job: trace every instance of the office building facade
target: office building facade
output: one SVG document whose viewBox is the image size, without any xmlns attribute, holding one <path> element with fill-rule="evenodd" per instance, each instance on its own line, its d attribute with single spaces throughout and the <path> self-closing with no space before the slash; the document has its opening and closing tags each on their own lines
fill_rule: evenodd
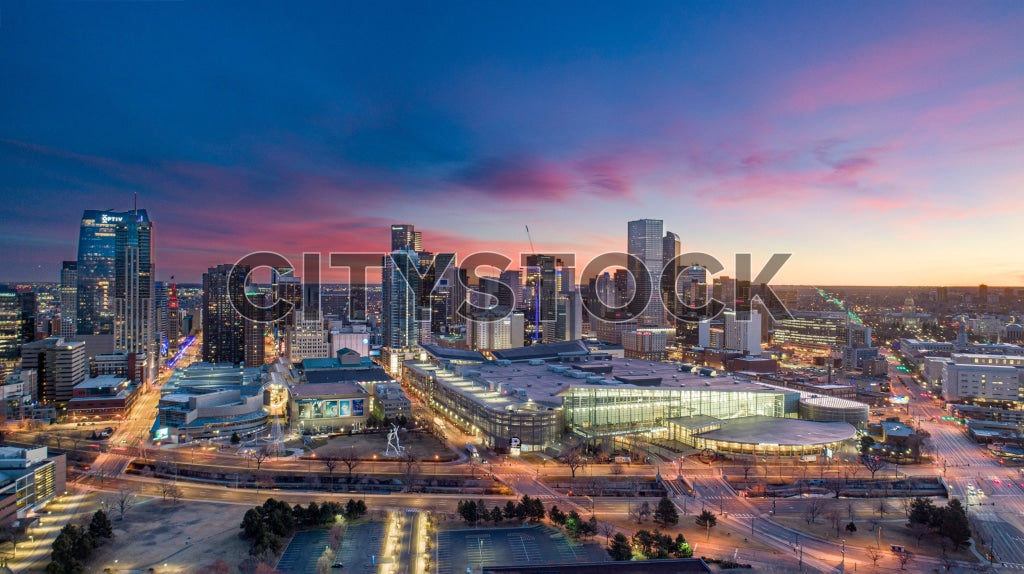
<svg viewBox="0 0 1024 574">
<path fill-rule="evenodd" d="M 24 344 L 21 350 L 22 370 L 32 369 L 37 372 L 38 389 L 35 394 L 38 400 L 48 403 L 64 403 L 71 399 L 73 387 L 85 380 L 88 373 L 88 365 L 85 351 L 86 343 L 79 341 L 66 341 L 61 337 L 51 337 L 42 340 Z"/>
<path fill-rule="evenodd" d="M 663 221 L 651 219 L 628 221 L 627 252 L 646 266 L 645 270 L 631 260 L 628 269 L 635 279 L 643 273 L 649 274 L 644 278 L 636 281 L 635 295 L 641 303 L 647 302 L 647 306 L 637 318 L 640 326 L 661 326 L 664 321 L 664 309 L 662 304 L 659 278 L 664 264 L 663 249 Z"/>
</svg>

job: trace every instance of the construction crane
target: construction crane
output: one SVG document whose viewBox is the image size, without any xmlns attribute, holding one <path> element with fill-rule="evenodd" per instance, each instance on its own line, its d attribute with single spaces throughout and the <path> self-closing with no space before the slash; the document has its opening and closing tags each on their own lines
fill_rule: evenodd
<svg viewBox="0 0 1024 574">
<path fill-rule="evenodd" d="M 531 252 L 531 253 L 536 254 L 536 251 L 534 247 L 528 225 L 525 225 L 525 228 L 528 239 L 530 244 Z"/>
</svg>

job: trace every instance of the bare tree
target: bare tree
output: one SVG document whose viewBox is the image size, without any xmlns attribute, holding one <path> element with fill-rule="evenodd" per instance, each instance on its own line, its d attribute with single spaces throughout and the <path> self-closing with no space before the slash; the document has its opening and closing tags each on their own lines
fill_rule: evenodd
<svg viewBox="0 0 1024 574">
<path fill-rule="evenodd" d="M 119 520 L 123 520 L 126 513 L 130 508 L 136 504 L 137 500 L 136 490 L 122 485 L 119 489 L 108 498 L 107 506 L 117 510 L 119 514 Z"/>
<path fill-rule="evenodd" d="M 576 444 L 568 449 L 562 456 L 562 461 L 570 470 L 573 479 L 575 477 L 576 471 L 585 464 L 585 458 L 583 455 L 581 444 Z"/>
<path fill-rule="evenodd" d="M 907 565 L 912 559 L 912 553 L 905 551 L 901 552 L 897 552 L 896 555 L 897 561 L 899 562 L 901 570 L 905 570 Z"/>
<path fill-rule="evenodd" d="M 887 512 L 888 508 L 886 504 L 885 498 L 880 498 L 879 503 L 877 509 L 879 513 L 879 518 L 884 518 L 886 512 Z"/>
<path fill-rule="evenodd" d="M 744 474 L 744 479 L 745 483 L 748 480 L 749 474 L 755 465 L 755 460 L 751 457 L 743 457 L 741 461 L 742 467 Z"/>
<path fill-rule="evenodd" d="M 40 446 L 46 444 L 47 440 L 47 435 L 44 433 L 38 433 L 33 437 L 34 445 Z"/>
<path fill-rule="evenodd" d="M 641 504 L 635 504 L 630 503 L 628 507 L 628 515 L 630 519 L 635 521 L 637 524 L 641 524 L 651 513 L 650 504 L 646 501 Z"/>
<path fill-rule="evenodd" d="M 615 527 L 612 523 L 608 522 L 602 522 L 599 526 L 600 533 L 606 537 L 606 543 L 610 543 L 610 538 L 615 532 Z"/>
<path fill-rule="evenodd" d="M 333 473 L 340 462 L 345 462 L 342 458 L 331 456 L 326 456 L 319 459 L 324 465 L 329 475 L 329 477 L 331 492 L 334 488 Z M 356 465 L 358 461 L 354 461 L 349 471 L 349 482 L 351 482 L 352 475 L 351 471 Z"/>
<path fill-rule="evenodd" d="M 831 521 L 834 528 L 836 532 L 836 538 L 839 538 L 841 533 L 840 531 L 841 523 L 841 513 L 838 507 L 833 506 L 829 508 L 826 517 Z"/>
<path fill-rule="evenodd" d="M 861 463 L 871 474 L 872 481 L 875 477 L 875 474 L 888 466 L 887 462 L 879 457 L 873 456 L 863 456 L 861 459 Z"/>
<path fill-rule="evenodd" d="M 825 480 L 824 484 L 827 489 L 834 494 L 835 498 L 839 498 L 846 485 L 846 480 L 839 477 L 836 477 Z"/>
<path fill-rule="evenodd" d="M 416 457 L 410 451 L 405 451 L 402 455 L 400 459 L 404 466 L 405 471 L 404 474 L 407 482 L 411 481 L 411 480 L 417 461 Z"/>
<path fill-rule="evenodd" d="M 352 446 L 347 453 L 333 460 L 339 460 L 346 466 L 347 470 L 348 480 L 351 482 L 353 471 L 359 465 L 360 461 L 356 453 L 354 445 Z"/>
<path fill-rule="evenodd" d="M 256 463 L 257 467 L 257 472 L 259 472 L 261 468 L 262 463 L 267 460 L 270 456 L 269 451 L 265 448 L 259 448 L 249 453 L 250 458 Z"/>
<path fill-rule="evenodd" d="M 819 498 L 810 498 L 805 506 L 804 511 L 804 518 L 807 524 L 815 523 L 818 517 L 822 512 L 824 510 L 825 504 L 824 500 Z"/>
<path fill-rule="evenodd" d="M 877 566 L 877 561 L 882 557 L 882 553 L 878 548 L 868 546 L 865 550 L 868 557 L 872 562 L 873 566 Z"/>
<path fill-rule="evenodd" d="M 902 498 L 900 503 L 905 512 L 906 517 L 909 519 L 912 506 L 912 499 L 906 497 Z"/>
<path fill-rule="evenodd" d="M 183 497 L 183 491 L 176 483 L 164 481 L 166 482 L 161 483 L 160 491 L 164 501 L 170 500 L 176 503 Z"/>
<path fill-rule="evenodd" d="M 55 440 L 56 446 L 57 449 L 61 449 L 61 444 L 64 437 L 62 433 L 58 431 L 58 432 L 53 433 L 53 436 Z"/>
</svg>

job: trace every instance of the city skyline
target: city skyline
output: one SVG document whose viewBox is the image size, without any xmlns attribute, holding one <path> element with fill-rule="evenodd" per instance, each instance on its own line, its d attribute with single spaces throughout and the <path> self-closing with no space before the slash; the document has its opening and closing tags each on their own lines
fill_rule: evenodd
<svg viewBox="0 0 1024 574">
<path fill-rule="evenodd" d="M 353 11 L 327 4 L 253 7 L 244 12 L 185 3 L 0 4 L 0 120 L 1 282 L 60 281 L 62 261 L 74 260 L 83 210 L 131 211 L 135 194 L 159 224 L 157 280 L 199 284 L 203 271 L 255 251 L 278 251 L 298 264 L 302 251 L 387 251 L 391 223 L 415 224 L 428 251 L 530 253 L 526 224 L 538 252 L 575 252 L 583 263 L 601 253 L 626 250 L 626 221 L 657 218 L 680 237 L 681 251 L 714 254 L 735 277 L 734 253 L 750 253 L 755 274 L 774 252 L 793 254 L 771 284 L 1008 286 L 1024 285 L 1024 265 L 1001 248 L 1024 208 L 1017 191 L 1024 182 L 1024 38 L 1024 6 L 1012 3 L 964 3 L 711 5 L 645 4 L 625 12 L 610 5 L 570 4 L 514 12 L 468 4 L 435 11 L 396 4 Z"/>
</svg>

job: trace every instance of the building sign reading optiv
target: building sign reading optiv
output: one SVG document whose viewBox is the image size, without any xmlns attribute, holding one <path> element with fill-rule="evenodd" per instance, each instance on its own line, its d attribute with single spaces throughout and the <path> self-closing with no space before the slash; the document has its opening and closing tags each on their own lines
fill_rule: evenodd
<svg viewBox="0 0 1024 574">
<path fill-rule="evenodd" d="M 636 256 L 618 251 L 598 255 L 585 266 L 579 276 L 579 286 L 587 286 L 609 268 L 627 268 L 635 286 L 629 301 L 619 306 L 610 306 L 596 294 L 583 301 L 583 306 L 592 317 L 614 323 L 625 322 L 642 315 L 649 305 L 661 305 L 668 316 L 680 322 L 695 323 L 715 318 L 728 306 L 735 311 L 737 320 L 749 320 L 752 302 L 759 299 L 776 321 L 793 317 L 768 284 L 792 254 L 773 254 L 756 276 L 751 277 L 751 254 L 735 253 L 736 289 L 732 289 L 733 301 L 721 302 L 712 298 L 684 301 L 678 296 L 676 285 L 679 278 L 691 267 L 701 267 L 710 275 L 726 270 L 721 261 L 708 254 L 695 252 L 679 255 L 661 269 L 651 270 Z M 458 316 L 466 321 L 491 322 L 507 318 L 516 308 L 516 301 L 521 295 L 496 278 L 478 275 L 478 270 L 484 267 L 506 271 L 514 260 L 497 252 L 478 252 L 470 254 L 457 266 L 457 253 L 439 253 L 426 265 L 421 266 L 411 252 L 397 251 L 392 253 L 334 252 L 328 254 L 328 268 L 349 270 L 349 319 L 364 319 L 366 311 L 365 290 L 368 269 L 385 269 L 385 281 L 401 280 L 416 299 L 416 308 L 429 308 L 431 296 L 442 276 L 452 278 L 466 290 L 467 296 L 457 309 Z M 275 252 L 255 252 L 244 256 L 235 263 L 228 286 L 229 297 L 236 310 L 246 319 L 258 322 L 274 322 L 286 318 L 294 306 L 292 302 L 279 298 L 267 307 L 256 306 L 245 294 L 245 285 L 252 271 L 263 267 L 290 271 L 296 269 L 287 258 Z M 303 308 L 318 308 L 318 298 L 322 261 L 321 253 L 304 253 L 302 259 Z M 520 268 L 539 272 L 536 260 L 541 257 L 557 262 L 557 268 L 568 269 L 577 267 L 574 253 L 547 253 L 543 255 L 520 253 Z M 554 319 L 555 308 L 538 310 L 542 319 Z M 478 306 L 471 300 L 490 300 L 491 306 Z M 750 297 L 751 285 L 760 287 L 759 295 Z M 554 302 L 542 299 L 535 304 L 553 306 Z"/>
</svg>

